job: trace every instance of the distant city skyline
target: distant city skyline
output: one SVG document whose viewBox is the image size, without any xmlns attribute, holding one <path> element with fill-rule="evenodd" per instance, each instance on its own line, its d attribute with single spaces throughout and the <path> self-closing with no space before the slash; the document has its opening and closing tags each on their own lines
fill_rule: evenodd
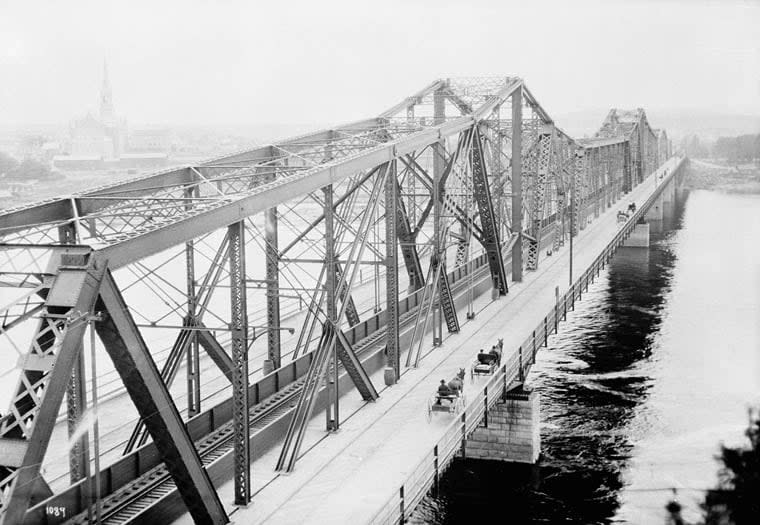
<svg viewBox="0 0 760 525">
<path fill-rule="evenodd" d="M 472 1 L 464 11 L 457 2 L 390 1 L 368 6 L 353 2 L 250 4 L 236 1 L 219 4 L 199 1 L 150 3 L 50 2 L 4 3 L 0 10 L 0 113 L 7 124 L 68 122 L 90 106 L 100 87 L 100 66 L 106 57 L 116 91 L 114 103 L 133 122 L 182 124 L 313 123 L 341 122 L 371 116 L 437 77 L 511 74 L 523 77 L 551 114 L 598 108 L 692 108 L 708 107 L 717 113 L 760 114 L 760 2 L 634 1 L 535 2 L 529 5 Z"/>
</svg>

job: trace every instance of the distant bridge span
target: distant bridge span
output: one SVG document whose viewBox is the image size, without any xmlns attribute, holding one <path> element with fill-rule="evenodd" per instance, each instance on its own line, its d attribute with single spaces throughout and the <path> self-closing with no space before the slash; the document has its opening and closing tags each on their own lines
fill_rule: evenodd
<svg viewBox="0 0 760 525">
<path fill-rule="evenodd" d="M 0 423 L 0 501 L 3 523 L 86 522 L 98 515 L 107 523 L 165 520 L 187 510 L 196 522 L 225 523 L 231 510 L 252 519 L 312 518 L 393 521 L 409 514 L 443 468 L 505 390 L 522 381 L 542 340 L 633 228 L 640 217 L 666 202 L 682 160 L 672 157 L 665 133 L 651 129 L 643 110 L 610 112 L 594 139 L 575 140 L 559 129 L 520 78 L 439 79 L 379 116 L 227 156 L 0 213 L 0 282 L 3 298 L 0 350 L 19 378 Z M 461 334 L 443 337 L 465 331 L 476 339 L 505 334 L 505 355 L 497 374 L 470 384 L 460 424 L 430 424 L 404 456 L 374 441 L 370 427 L 404 436 L 423 423 L 414 419 L 405 428 L 397 419 L 420 408 L 412 402 L 432 392 L 443 369 L 469 366 L 474 354 Z M 354 473 L 357 487 L 372 481 L 372 460 L 400 493 L 366 490 L 361 496 L 325 505 L 319 486 L 339 494 L 340 464 Z M 555 305 L 554 287 L 566 281 L 565 254 L 574 240 L 579 279 Z M 619 230 L 612 207 L 624 194 L 640 206 Z M 411 460 L 420 469 L 396 468 L 387 465 Z M 327 414 L 318 430 L 313 415 L 320 410 Z M 357 454 L 369 454 L 371 460 L 350 463 Z M 433 476 L 426 457 L 435 451 Z M 479 319 L 487 314 L 497 328 Z M 354 433 L 357 442 L 342 445 Z"/>
</svg>

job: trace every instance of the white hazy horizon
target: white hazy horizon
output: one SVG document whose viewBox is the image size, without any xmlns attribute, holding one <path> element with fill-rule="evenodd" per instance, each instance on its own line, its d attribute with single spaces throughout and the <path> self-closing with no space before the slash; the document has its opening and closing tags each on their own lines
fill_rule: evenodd
<svg viewBox="0 0 760 525">
<path fill-rule="evenodd" d="M 760 116 L 760 2 L 756 1 L 617 0 L 599 1 L 486 2 L 416 1 L 387 0 L 381 4 L 342 1 L 265 3 L 185 1 L 111 3 L 78 0 L 63 2 L 30 2 L 0 5 L 0 125 L 63 124 L 97 109 L 103 60 L 107 58 L 117 114 L 134 123 L 218 126 L 285 123 L 307 126 L 347 121 L 373 116 L 439 77 L 512 75 L 521 76 L 544 107 L 555 117 L 577 113 L 605 113 L 609 107 L 645 108 L 656 126 L 657 111 L 695 111 L 742 116 Z"/>
</svg>

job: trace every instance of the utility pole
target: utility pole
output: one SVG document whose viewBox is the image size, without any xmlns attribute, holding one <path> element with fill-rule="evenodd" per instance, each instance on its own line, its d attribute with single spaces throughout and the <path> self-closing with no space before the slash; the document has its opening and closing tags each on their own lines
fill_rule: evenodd
<svg viewBox="0 0 760 525">
<path fill-rule="evenodd" d="M 575 176 L 574 174 L 571 181 L 570 202 L 570 232 L 569 255 L 570 259 L 569 264 L 569 287 L 572 287 L 573 283 L 573 240 L 575 233 L 575 208 L 576 204 L 575 199 Z"/>
</svg>

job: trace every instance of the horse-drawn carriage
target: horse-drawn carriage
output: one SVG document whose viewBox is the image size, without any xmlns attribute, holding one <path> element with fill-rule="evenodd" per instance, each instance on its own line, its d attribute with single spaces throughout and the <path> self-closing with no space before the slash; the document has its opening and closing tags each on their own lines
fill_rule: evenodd
<svg viewBox="0 0 760 525">
<path fill-rule="evenodd" d="M 617 220 L 618 224 L 622 224 L 626 222 L 632 214 L 634 214 L 636 210 L 636 205 L 634 202 L 630 202 L 627 208 L 627 211 L 619 210 L 617 214 Z"/>
<path fill-rule="evenodd" d="M 485 352 L 482 348 L 479 352 L 476 359 L 471 366 L 470 373 L 471 380 L 474 380 L 475 375 L 491 375 L 497 370 L 501 363 L 501 359 L 503 343 L 503 339 L 499 339 L 497 344 L 493 346 L 489 352 Z"/>
<path fill-rule="evenodd" d="M 464 396 L 463 391 L 465 372 L 464 368 L 460 368 L 458 374 L 451 380 L 447 383 L 442 379 L 436 393 L 428 399 L 427 414 L 428 422 L 430 421 L 434 412 L 442 412 L 460 414 L 464 407 Z"/>
</svg>

